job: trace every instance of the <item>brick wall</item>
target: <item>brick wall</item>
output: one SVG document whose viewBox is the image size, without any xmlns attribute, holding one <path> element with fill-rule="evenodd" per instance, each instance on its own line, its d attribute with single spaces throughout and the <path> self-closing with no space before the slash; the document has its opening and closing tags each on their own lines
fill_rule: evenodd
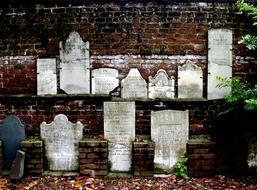
<svg viewBox="0 0 257 190">
<path fill-rule="evenodd" d="M 108 160 L 108 145 L 107 141 L 103 140 L 93 139 L 84 139 L 79 142 L 79 158 L 80 170 L 80 174 L 95 177 L 103 177 L 107 175 L 108 171 L 108 164 L 107 166 Z"/>
<path fill-rule="evenodd" d="M 25 161 L 24 168 L 26 174 L 36 174 L 41 175 L 43 174 L 44 162 L 44 154 L 43 156 L 44 150 L 43 141 L 39 139 L 34 138 L 28 139 L 22 141 L 20 144 L 20 149 L 26 153 L 25 157 Z"/>
<path fill-rule="evenodd" d="M 154 174 L 154 143 L 149 141 L 145 141 L 147 142 L 134 142 L 133 145 L 133 175 L 139 177 L 152 177 Z"/>
</svg>

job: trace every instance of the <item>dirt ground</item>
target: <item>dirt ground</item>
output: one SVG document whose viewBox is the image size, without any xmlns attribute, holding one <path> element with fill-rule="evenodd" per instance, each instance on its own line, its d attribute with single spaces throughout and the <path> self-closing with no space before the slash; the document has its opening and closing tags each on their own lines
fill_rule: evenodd
<svg viewBox="0 0 257 190">
<path fill-rule="evenodd" d="M 166 190 L 170 189 L 177 190 L 209 190 L 213 189 L 218 190 L 231 190 L 235 189 L 240 190 L 257 190 L 257 178 L 239 178 L 241 179 L 230 178 L 223 176 L 218 176 L 211 178 L 192 178 L 188 180 L 181 179 L 174 176 L 159 177 L 147 178 L 138 178 L 116 179 L 98 179 L 78 176 L 76 177 L 53 177 L 46 176 L 42 177 L 26 177 L 18 181 L 11 181 L 6 177 L 0 177 L 0 190 L 64 190 L 68 189 L 69 190 L 126 190 Z"/>
</svg>

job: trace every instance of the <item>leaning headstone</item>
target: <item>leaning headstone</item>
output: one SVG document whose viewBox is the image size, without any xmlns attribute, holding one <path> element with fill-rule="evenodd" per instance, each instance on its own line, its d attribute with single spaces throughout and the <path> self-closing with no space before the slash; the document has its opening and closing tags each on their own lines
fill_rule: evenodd
<svg viewBox="0 0 257 190">
<path fill-rule="evenodd" d="M 113 90 L 119 85 L 118 72 L 118 70 L 109 68 L 101 68 L 97 69 L 94 69 L 92 72 L 92 94 L 108 94 Z"/>
<path fill-rule="evenodd" d="M 157 171 L 160 170 L 164 172 L 171 172 L 174 166 L 180 157 L 183 156 L 186 150 L 186 144 L 188 140 L 189 136 L 189 117 L 188 110 L 184 111 L 168 110 L 162 111 L 155 111 L 157 112 L 151 111 L 151 138 L 155 145 L 154 163 Z"/>
<path fill-rule="evenodd" d="M 25 156 L 25 152 L 24 152 L 20 150 L 17 151 L 15 162 L 14 160 L 12 167 L 11 168 L 10 175 L 10 179 L 17 180 L 21 179 L 23 177 L 24 171 L 24 166 Z"/>
<path fill-rule="evenodd" d="M 37 59 L 37 93 L 38 95 L 57 94 L 57 84 L 56 65 L 56 59 Z"/>
<path fill-rule="evenodd" d="M 108 145 L 109 153 L 108 158 L 110 165 L 110 172 L 128 172 L 131 170 L 132 150 L 132 143 L 135 138 L 135 102 L 104 102 L 104 136 L 108 141 Z"/>
<path fill-rule="evenodd" d="M 53 122 L 49 124 L 44 123 L 46 122 L 41 123 L 40 127 L 41 137 L 44 140 L 47 160 L 49 165 L 49 169 L 55 171 L 73 171 L 78 170 L 79 166 L 79 142 L 83 136 L 83 127 L 82 123 L 78 122 L 75 124 L 71 123 L 65 115 L 60 114 L 55 117 Z"/>
<path fill-rule="evenodd" d="M 2 125 L 0 125 L 0 138 L 2 141 L 3 145 L 4 165 L 4 169 L 10 169 L 14 160 L 15 160 L 16 154 L 17 151 L 20 145 L 20 142 L 25 139 L 25 128 L 24 124 L 22 124 L 20 120 L 17 116 L 11 115 L 4 120 L 4 124 Z"/>
<path fill-rule="evenodd" d="M 178 98 L 202 98 L 203 96 L 203 76 L 202 69 L 196 65 L 191 62 L 192 61 L 187 61 L 184 65 L 178 68 Z"/>
<path fill-rule="evenodd" d="M 90 72 L 89 49 L 89 42 L 83 42 L 80 36 L 77 32 L 71 32 L 66 42 L 60 42 L 60 61 L 61 59 L 60 66 L 60 89 L 69 94 L 77 94 L 90 93 Z"/>
<path fill-rule="evenodd" d="M 132 70 L 131 68 L 126 78 L 121 81 L 121 97 L 124 98 L 147 98 L 147 84 L 145 80 L 143 78 L 138 70 L 138 69 L 133 68 Z"/>
<path fill-rule="evenodd" d="M 208 50 L 209 48 L 208 55 L 208 90 L 207 88 L 208 93 L 207 98 L 210 99 L 220 99 L 224 98 L 224 96 L 230 93 L 231 90 L 232 89 L 228 87 L 224 88 L 217 88 L 217 84 L 221 83 L 220 82 L 217 78 L 217 77 L 230 78 L 232 77 L 232 31 L 227 29 L 212 29 L 208 31 Z"/>
<path fill-rule="evenodd" d="M 169 99 L 174 98 L 174 78 L 169 78 L 165 70 L 161 69 L 160 69 L 154 77 L 149 76 L 148 93 L 148 97 L 151 99 L 161 98 L 164 99 Z"/>
</svg>

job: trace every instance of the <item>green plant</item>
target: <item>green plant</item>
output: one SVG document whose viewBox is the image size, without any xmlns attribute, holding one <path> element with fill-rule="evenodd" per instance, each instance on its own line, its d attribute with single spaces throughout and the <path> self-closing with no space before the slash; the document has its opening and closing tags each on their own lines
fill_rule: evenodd
<svg viewBox="0 0 257 190">
<path fill-rule="evenodd" d="M 257 8 L 254 6 L 248 3 L 245 3 L 244 0 L 238 0 L 236 4 L 238 9 L 244 13 L 247 14 L 248 18 L 249 16 L 251 20 L 252 19 L 254 28 L 256 25 L 257 27 Z M 257 48 L 257 36 L 253 34 L 248 34 L 244 36 L 243 36 L 241 40 L 239 42 L 240 44 L 244 44 L 249 50 L 256 50 Z"/>
<path fill-rule="evenodd" d="M 228 112 L 239 108 L 243 108 L 246 110 L 257 110 L 257 84 L 254 88 L 246 82 L 241 82 L 239 77 L 236 77 L 232 79 L 217 77 L 217 79 L 221 82 L 216 86 L 220 88 L 227 87 L 231 87 L 231 93 L 225 96 L 226 101 L 225 105 L 226 109 L 225 112 Z"/>
<path fill-rule="evenodd" d="M 175 175 L 184 179 L 189 179 L 187 169 L 187 164 L 186 166 L 187 160 L 188 159 L 184 156 L 181 156 L 177 162 L 176 163 L 174 168 L 175 174 Z"/>
</svg>

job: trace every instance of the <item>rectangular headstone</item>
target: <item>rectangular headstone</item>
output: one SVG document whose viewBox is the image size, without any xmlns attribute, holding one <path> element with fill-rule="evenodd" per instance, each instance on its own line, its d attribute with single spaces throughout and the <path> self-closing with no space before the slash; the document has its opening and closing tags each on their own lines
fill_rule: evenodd
<svg viewBox="0 0 257 190">
<path fill-rule="evenodd" d="M 92 94 L 108 94 L 119 85 L 118 72 L 118 70 L 109 68 L 100 68 L 98 69 L 94 69 L 92 72 Z"/>
<path fill-rule="evenodd" d="M 15 162 L 14 160 L 10 173 L 10 179 L 18 180 L 22 178 L 24 173 L 24 166 L 25 156 L 25 152 L 24 152 L 20 150 L 17 151 Z"/>
<path fill-rule="evenodd" d="M 191 62 L 192 61 L 187 61 L 184 65 L 178 68 L 178 98 L 202 98 L 203 96 L 203 76 L 202 69 L 196 65 Z"/>
<path fill-rule="evenodd" d="M 147 84 L 145 80 L 143 78 L 138 70 L 134 68 L 130 70 L 126 78 L 121 81 L 121 98 L 142 98 L 146 99 L 147 97 Z"/>
<path fill-rule="evenodd" d="M 174 78 L 169 78 L 165 70 L 161 69 L 159 70 L 158 70 L 156 75 L 154 76 L 156 77 L 149 77 L 148 92 L 148 96 L 150 99 L 154 99 L 158 98 L 167 99 L 174 98 L 174 90 L 175 92 L 174 85 Z"/>
<path fill-rule="evenodd" d="M 165 172 L 170 172 L 180 157 L 183 156 L 186 150 L 186 144 L 188 140 L 189 136 L 189 117 L 188 110 L 184 111 L 168 110 L 162 111 L 155 111 L 157 112 L 151 111 L 151 139 L 155 144 L 155 148 L 154 163 L 156 169 L 160 169 Z"/>
<path fill-rule="evenodd" d="M 48 162 L 50 170 L 61 171 L 73 171 L 78 170 L 79 166 L 79 142 L 83 136 L 83 126 L 79 121 L 75 124 L 71 123 L 65 115 L 60 114 L 55 117 L 53 122 L 49 124 L 44 123 L 46 122 L 41 123 L 40 127 L 41 137 L 44 141 L 45 145 L 46 155 Z"/>
<path fill-rule="evenodd" d="M 217 84 L 221 83 L 217 80 L 217 76 L 222 77 L 231 78 L 232 76 L 232 31 L 227 29 L 212 29 L 208 31 L 208 50 L 209 48 L 208 55 L 208 93 L 207 98 L 210 99 L 220 99 L 224 98 L 224 96 L 230 93 L 231 89 L 231 88 L 228 87 L 224 88 L 217 88 Z"/>
<path fill-rule="evenodd" d="M 108 142 L 108 146 L 109 152 L 108 159 L 110 163 L 110 171 L 115 172 L 128 172 L 131 170 L 132 150 L 132 143 L 135 138 L 135 102 L 104 102 L 104 135 Z"/>
<path fill-rule="evenodd" d="M 53 94 L 57 94 L 57 84 L 56 65 L 56 59 L 37 59 L 37 94 L 40 95 Z"/>
<path fill-rule="evenodd" d="M 22 124 L 20 120 L 17 116 L 11 115 L 6 118 L 5 119 L 3 125 L 0 125 L 0 139 L 2 140 L 3 146 L 4 165 L 4 169 L 10 170 L 9 169 L 11 168 L 12 164 L 15 159 L 16 155 L 16 153 L 20 145 L 20 142 L 25 139 L 25 128 L 24 124 Z"/>
<path fill-rule="evenodd" d="M 66 42 L 60 42 L 60 60 L 61 58 L 60 67 L 60 88 L 64 91 L 69 94 L 81 94 L 90 93 L 90 72 L 89 49 L 89 42 L 83 42 L 80 36 L 77 32 L 72 32 L 69 36 Z"/>
</svg>

